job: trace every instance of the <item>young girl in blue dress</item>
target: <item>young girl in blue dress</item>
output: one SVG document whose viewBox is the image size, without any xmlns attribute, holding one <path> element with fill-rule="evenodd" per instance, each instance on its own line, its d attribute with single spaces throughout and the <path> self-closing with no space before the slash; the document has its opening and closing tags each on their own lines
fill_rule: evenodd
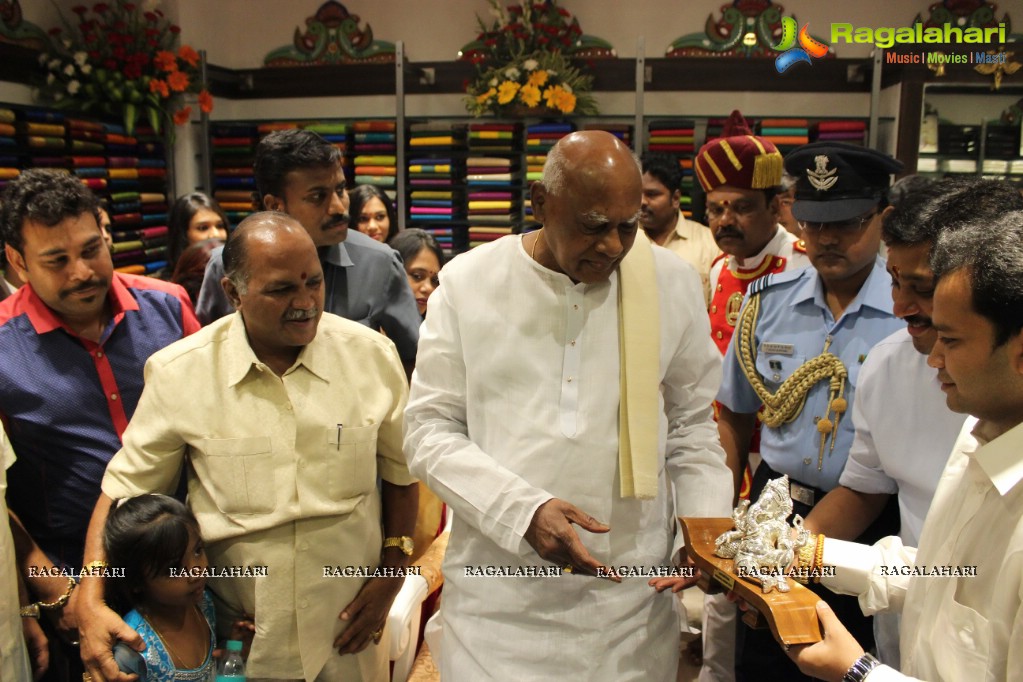
<svg viewBox="0 0 1023 682">
<path fill-rule="evenodd" d="M 124 577 L 107 580 L 107 584 L 120 610 L 131 609 L 124 618 L 143 638 L 147 648 L 139 655 L 122 644 L 114 653 L 123 671 L 139 673 L 140 682 L 169 682 L 183 680 L 214 681 L 216 667 L 213 652 L 216 641 L 214 608 L 204 574 L 208 564 L 197 521 L 184 504 L 169 496 L 150 494 L 124 500 L 109 514 L 104 534 L 108 565 L 124 569 Z"/>
</svg>

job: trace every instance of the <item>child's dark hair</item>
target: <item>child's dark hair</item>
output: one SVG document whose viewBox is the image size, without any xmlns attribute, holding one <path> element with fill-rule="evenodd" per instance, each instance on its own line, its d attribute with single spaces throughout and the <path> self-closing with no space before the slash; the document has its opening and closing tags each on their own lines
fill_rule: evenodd
<svg viewBox="0 0 1023 682">
<path fill-rule="evenodd" d="M 168 574 L 170 568 L 179 566 L 189 544 L 189 530 L 199 535 L 198 521 L 184 504 L 168 495 L 147 494 L 123 500 L 112 509 L 107 519 L 104 531 L 104 546 L 110 568 L 124 568 L 124 577 L 107 580 L 108 594 L 116 609 L 123 613 L 138 605 L 147 578 L 157 578 Z"/>
</svg>

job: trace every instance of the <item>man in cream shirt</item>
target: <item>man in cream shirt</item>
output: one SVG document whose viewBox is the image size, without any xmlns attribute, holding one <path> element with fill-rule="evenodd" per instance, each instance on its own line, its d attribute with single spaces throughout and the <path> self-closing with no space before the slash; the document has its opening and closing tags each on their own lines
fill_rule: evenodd
<svg viewBox="0 0 1023 682">
<path fill-rule="evenodd" d="M 938 336 L 929 357 L 951 410 L 970 414 L 948 460 L 923 527 L 918 549 L 904 546 L 898 537 L 886 537 L 871 547 L 827 538 L 822 564 L 835 567 L 834 576 L 821 579 L 831 590 L 858 596 L 864 611 L 902 610 L 900 673 L 871 659 L 827 608 L 817 607 L 826 639 L 809 647 L 793 647 L 789 653 L 805 673 L 827 680 L 849 679 L 876 682 L 899 679 L 950 680 L 1023 680 L 1023 560 L 1023 354 L 1023 212 L 1016 211 L 995 220 L 981 220 L 940 235 L 931 263 L 938 281 L 934 297 L 933 324 Z"/>
<path fill-rule="evenodd" d="M 387 680 L 386 647 L 379 646 L 387 613 L 403 579 L 386 577 L 330 577 L 333 567 L 405 568 L 417 505 L 417 491 L 400 451 L 401 420 L 406 398 L 405 376 L 393 342 L 358 323 L 322 312 L 325 278 L 312 240 L 297 221 L 281 213 L 257 213 L 243 221 L 224 248 L 225 289 L 238 310 L 150 359 L 146 369 L 146 385 L 139 407 L 124 437 L 124 446 L 108 466 L 87 541 L 86 562 L 102 561 L 101 534 L 112 500 L 150 492 L 173 492 L 182 469 L 187 473 L 189 505 L 198 519 L 211 567 L 265 567 L 265 576 L 210 579 L 224 633 L 241 614 L 252 614 L 257 628 L 248 662 L 249 680 Z M 136 634 L 98 602 L 100 578 L 85 578 L 82 587 L 91 617 L 83 622 L 83 658 L 94 679 L 125 679 L 110 670 L 108 632 L 137 645 Z"/>
<path fill-rule="evenodd" d="M 507 237 L 454 259 L 443 271 L 424 324 L 406 419 L 405 449 L 411 468 L 453 509 L 454 519 L 444 565 L 445 583 L 439 663 L 444 680 L 518 679 L 676 680 L 679 627 L 670 593 L 656 593 L 648 584 L 653 567 L 672 567 L 681 547 L 673 516 L 723 516 L 730 512 L 731 485 L 711 415 L 711 401 L 719 381 L 720 356 L 712 345 L 696 273 L 672 254 L 652 247 L 639 230 L 641 173 L 631 152 L 608 132 L 587 131 L 563 137 L 548 156 L 542 181 L 532 186 L 533 207 L 544 228 L 524 236 Z M 492 566 L 548 576 L 508 578 L 476 576 Z M 605 578 L 609 566 L 631 570 L 619 583 Z"/>
<path fill-rule="evenodd" d="M 640 219 L 642 228 L 651 241 L 670 250 L 694 267 L 700 276 L 706 301 L 709 302 L 709 283 L 708 278 L 713 262 L 721 253 L 708 227 L 685 217 L 680 209 L 682 173 L 678 160 L 674 156 L 661 153 L 646 153 L 642 159 L 642 186 L 643 196 Z"/>
</svg>

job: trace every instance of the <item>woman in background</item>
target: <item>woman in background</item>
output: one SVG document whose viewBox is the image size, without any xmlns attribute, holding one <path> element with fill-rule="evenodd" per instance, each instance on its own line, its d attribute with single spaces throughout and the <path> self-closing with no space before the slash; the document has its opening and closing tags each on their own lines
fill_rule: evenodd
<svg viewBox="0 0 1023 682">
<path fill-rule="evenodd" d="M 226 240 L 219 238 L 212 238 L 189 245 L 180 256 L 170 278 L 171 282 L 181 285 L 187 292 L 194 307 L 197 303 L 198 297 L 212 250 L 224 245 Z"/>
<path fill-rule="evenodd" d="M 216 201 L 204 193 L 197 192 L 180 196 L 170 210 L 168 225 L 167 266 L 164 272 L 168 274 L 173 273 L 182 254 L 190 245 L 209 239 L 217 239 L 226 240 L 229 228 L 229 222 L 224 212 Z"/>
<path fill-rule="evenodd" d="M 382 243 L 387 243 L 398 234 L 398 225 L 394 211 L 393 204 L 384 191 L 373 185 L 360 185 L 349 193 L 350 205 L 351 225 L 361 232 Z"/>
<path fill-rule="evenodd" d="M 415 297 L 420 315 L 425 317 L 428 299 L 439 284 L 438 274 L 444 263 L 444 255 L 434 237 L 426 231 L 416 228 L 410 228 L 401 232 L 388 243 L 396 250 L 402 258 L 409 284 Z"/>
</svg>

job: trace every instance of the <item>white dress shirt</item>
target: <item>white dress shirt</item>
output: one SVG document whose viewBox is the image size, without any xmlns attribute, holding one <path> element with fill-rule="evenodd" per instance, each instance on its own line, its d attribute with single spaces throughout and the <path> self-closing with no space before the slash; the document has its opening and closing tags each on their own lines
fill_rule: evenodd
<svg viewBox="0 0 1023 682">
<path fill-rule="evenodd" d="M 902 610 L 900 673 L 883 666 L 870 674 L 869 682 L 910 679 L 986 682 L 1023 680 L 1023 484 L 1023 423 L 988 442 L 985 425 L 970 417 L 966 422 L 945 468 L 921 534 L 919 549 L 904 546 L 897 537 L 886 538 L 871 547 L 834 540 L 825 540 L 824 564 L 836 566 L 835 577 L 821 579 L 828 588 L 841 593 L 857 595 L 865 612 Z M 975 569 L 975 576 L 913 576 L 901 574 L 913 566 L 932 573 L 946 568 L 966 574 Z"/>
<path fill-rule="evenodd" d="M 543 578 L 491 578 L 466 576 L 466 566 L 549 566 L 523 538 L 536 509 L 552 497 L 566 500 L 612 528 L 606 535 L 577 530 L 583 543 L 598 561 L 613 566 L 667 566 L 681 543 L 675 542 L 674 515 L 721 516 L 729 514 L 731 483 L 711 415 L 711 401 L 720 378 L 720 357 L 711 340 L 696 273 L 668 252 L 654 248 L 661 320 L 660 358 L 659 493 L 654 501 L 620 498 L 618 468 L 619 371 L 617 274 L 601 284 L 579 284 L 534 262 L 517 236 L 503 238 L 457 258 L 441 272 L 441 286 L 431 297 L 406 414 L 405 450 L 412 471 L 453 508 L 455 516 L 444 564 L 443 643 L 440 666 L 446 680 L 569 679 L 675 680 L 678 652 L 678 625 L 670 594 L 655 594 L 643 578 L 625 578 L 623 584 L 577 575 Z"/>
<path fill-rule="evenodd" d="M 917 547 L 924 521 L 940 477 L 967 416 L 948 410 L 935 370 L 927 365 L 927 356 L 916 350 L 907 331 L 902 329 L 883 340 L 870 350 L 860 372 L 853 408 L 854 438 L 847 462 L 839 481 L 841 485 L 859 492 L 898 494 L 901 522 L 900 537 L 905 545 Z"/>
</svg>

